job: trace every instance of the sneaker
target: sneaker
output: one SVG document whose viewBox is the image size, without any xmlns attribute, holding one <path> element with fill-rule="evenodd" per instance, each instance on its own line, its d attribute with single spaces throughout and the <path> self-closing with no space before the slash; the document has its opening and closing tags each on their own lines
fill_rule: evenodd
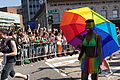
<svg viewBox="0 0 120 80">
<path fill-rule="evenodd" d="M 30 80 L 30 74 L 28 74 L 27 77 L 28 78 L 24 80 Z"/>
<path fill-rule="evenodd" d="M 106 72 L 105 76 L 107 77 L 108 76 L 112 75 L 114 73 L 112 72 Z"/>
<path fill-rule="evenodd" d="M 107 73 L 108 72 L 102 71 L 100 74 L 100 76 L 105 76 Z"/>
<path fill-rule="evenodd" d="M 112 75 L 114 73 L 112 72 L 108 72 L 108 75 Z"/>
</svg>

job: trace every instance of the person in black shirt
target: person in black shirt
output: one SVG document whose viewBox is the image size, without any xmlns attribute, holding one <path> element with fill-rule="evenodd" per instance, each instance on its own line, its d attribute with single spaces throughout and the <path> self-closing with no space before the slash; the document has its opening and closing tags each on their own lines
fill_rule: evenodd
<svg viewBox="0 0 120 80">
<path fill-rule="evenodd" d="M 17 50 L 15 41 L 7 36 L 7 32 L 9 31 L 6 30 L 0 30 L 0 32 L 2 35 L 1 34 L 0 38 L 5 40 L 1 42 L 4 42 L 0 44 L 2 44 L 1 48 L 2 48 L 0 52 L 0 57 L 6 56 L 6 63 L 2 71 L 1 78 L 1 80 L 8 80 L 8 76 L 10 75 L 12 77 L 19 78 L 23 78 L 25 80 L 29 80 L 29 75 L 24 75 L 20 73 L 16 73 L 14 70 L 14 66 L 16 61 Z"/>
</svg>

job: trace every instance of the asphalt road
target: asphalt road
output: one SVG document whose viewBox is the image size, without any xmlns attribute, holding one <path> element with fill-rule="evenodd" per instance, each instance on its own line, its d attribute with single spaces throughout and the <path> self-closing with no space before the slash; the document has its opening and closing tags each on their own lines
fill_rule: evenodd
<svg viewBox="0 0 120 80">
<path fill-rule="evenodd" d="M 31 79 L 29 80 L 81 80 L 80 78 L 81 74 L 80 65 L 78 60 L 77 59 L 78 55 L 72 55 L 74 56 L 69 56 L 59 57 L 51 59 L 49 59 L 45 61 L 43 61 L 45 60 L 34 63 L 29 64 L 22 66 L 15 66 L 15 71 L 18 72 L 25 74 L 29 74 L 31 75 Z M 99 80 L 120 80 L 120 53 L 118 52 L 117 52 L 113 54 L 112 60 L 108 60 L 109 63 L 113 72 L 113 74 L 109 76 L 99 76 Z M 18 79 L 9 77 L 9 80 L 24 80 L 22 79 Z M 89 80 L 91 80 L 90 78 Z"/>
<path fill-rule="evenodd" d="M 61 75 L 61 74 L 52 68 L 50 67 L 46 64 L 45 63 L 44 61 L 39 61 L 41 62 L 31 63 L 33 64 L 28 64 L 24 66 L 15 66 L 15 71 L 18 72 L 25 74 L 30 74 L 30 80 L 68 80 L 66 79 L 70 80 L 72 79 L 67 76 L 66 77 Z M 9 80 L 24 80 L 22 79 L 10 78 L 9 76 Z"/>
</svg>

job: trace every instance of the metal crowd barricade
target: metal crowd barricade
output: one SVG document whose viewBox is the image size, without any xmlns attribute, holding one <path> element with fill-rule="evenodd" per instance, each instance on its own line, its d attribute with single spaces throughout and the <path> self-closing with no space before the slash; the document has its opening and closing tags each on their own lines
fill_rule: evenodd
<svg viewBox="0 0 120 80">
<path fill-rule="evenodd" d="M 36 43 L 22 44 L 21 52 L 20 57 L 20 58 L 16 60 L 22 63 L 20 64 L 24 64 L 24 62 L 22 62 L 26 59 L 29 59 L 31 61 L 29 62 L 34 62 L 40 60 L 44 60 L 42 59 L 57 57 L 57 45 L 54 41 L 53 43 Z M 74 48 L 71 48 L 73 47 L 68 44 L 67 47 L 66 51 L 67 49 L 67 53 L 70 53 L 74 51 Z M 62 54 L 65 52 L 60 53 Z"/>
<path fill-rule="evenodd" d="M 17 63 L 15 63 L 19 65 L 20 64 L 25 64 L 23 62 L 25 58 L 29 58 L 28 54 L 28 50 L 29 44 L 22 44 L 21 47 L 20 54 L 17 55 Z"/>
<path fill-rule="evenodd" d="M 43 46 L 41 43 L 34 43 L 35 54 L 33 58 L 34 58 L 34 61 L 40 61 L 42 56 L 42 52 Z"/>
</svg>

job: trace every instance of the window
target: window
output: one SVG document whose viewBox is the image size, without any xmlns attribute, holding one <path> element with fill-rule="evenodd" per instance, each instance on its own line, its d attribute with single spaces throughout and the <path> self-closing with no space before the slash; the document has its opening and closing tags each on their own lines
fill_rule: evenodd
<svg viewBox="0 0 120 80">
<path fill-rule="evenodd" d="M 107 18 L 107 10 L 102 10 L 101 13 L 101 15 L 105 18 Z"/>
<path fill-rule="evenodd" d="M 105 1 L 101 2 L 104 3 L 105 3 Z"/>
<path fill-rule="evenodd" d="M 34 4 L 34 1 L 29 1 L 29 4 L 32 5 Z"/>
<path fill-rule="evenodd" d="M 118 10 L 116 9 L 117 10 L 113 10 L 112 13 L 112 17 L 114 18 L 118 18 Z"/>
<path fill-rule="evenodd" d="M 118 18 L 119 16 L 119 12 L 118 14 L 119 10 L 119 7 L 116 5 L 112 6 L 114 7 L 112 11 L 112 17 L 114 18 Z"/>
<path fill-rule="evenodd" d="M 33 8 L 37 7 L 35 6 L 37 5 L 33 5 Z"/>
<path fill-rule="evenodd" d="M 84 2 L 81 4 L 89 4 L 89 2 Z"/>
<path fill-rule="evenodd" d="M 39 5 L 37 5 L 37 8 L 39 8 Z"/>
<path fill-rule="evenodd" d="M 53 13 L 53 22 L 60 22 L 60 18 L 59 13 Z"/>
<path fill-rule="evenodd" d="M 57 6 L 57 4 L 52 4 L 49 6 Z"/>
<path fill-rule="evenodd" d="M 66 5 L 69 5 L 69 3 L 66 3 Z"/>
<path fill-rule="evenodd" d="M 101 15 L 105 18 L 107 18 L 107 12 L 108 8 L 105 6 L 103 6 L 101 11 Z"/>
<path fill-rule="evenodd" d="M 34 9 L 30 8 L 30 12 L 34 11 L 32 10 Z"/>
<path fill-rule="evenodd" d="M 64 11 L 70 10 L 72 8 L 66 8 Z"/>
<path fill-rule="evenodd" d="M 94 11 L 95 11 L 97 10 L 93 7 L 89 7 Z"/>
<path fill-rule="evenodd" d="M 58 4 L 58 6 L 64 6 L 66 4 Z"/>
<path fill-rule="evenodd" d="M 34 12 L 30 12 L 30 15 L 34 14 L 32 13 Z"/>
<path fill-rule="evenodd" d="M 30 8 L 32 8 L 32 5 L 29 5 Z"/>
</svg>

